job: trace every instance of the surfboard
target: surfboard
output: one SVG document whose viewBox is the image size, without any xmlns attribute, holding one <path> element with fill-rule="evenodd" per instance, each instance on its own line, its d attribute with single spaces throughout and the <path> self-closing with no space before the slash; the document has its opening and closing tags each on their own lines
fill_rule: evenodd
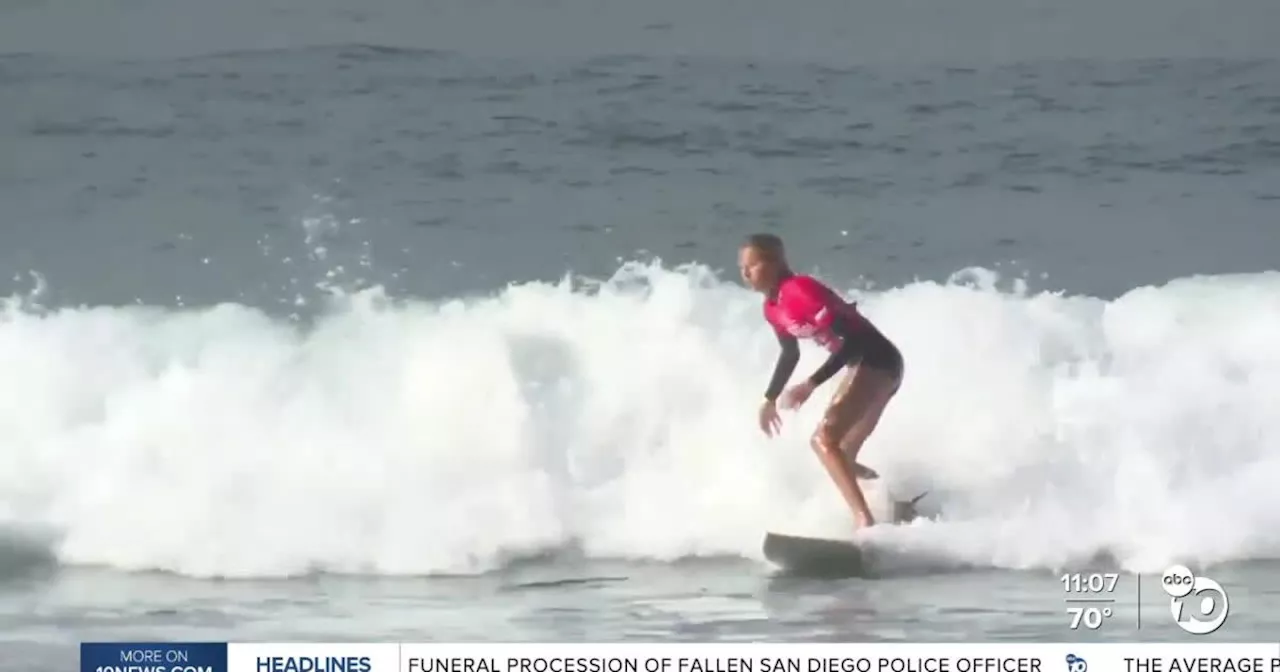
<svg viewBox="0 0 1280 672">
<path fill-rule="evenodd" d="M 864 557 L 862 549 L 855 542 L 799 536 L 768 532 L 764 538 L 763 551 L 765 558 L 790 573 L 824 577 L 842 577 L 856 576 L 864 570 Z"/>
<path fill-rule="evenodd" d="M 819 577 L 846 578 L 865 574 L 868 568 L 868 553 L 856 543 L 851 541 L 800 536 L 767 531 L 761 548 L 766 559 L 789 573 Z M 894 502 L 894 524 L 906 523 L 920 517 L 914 506 L 927 494 L 927 491 L 910 500 Z"/>
</svg>

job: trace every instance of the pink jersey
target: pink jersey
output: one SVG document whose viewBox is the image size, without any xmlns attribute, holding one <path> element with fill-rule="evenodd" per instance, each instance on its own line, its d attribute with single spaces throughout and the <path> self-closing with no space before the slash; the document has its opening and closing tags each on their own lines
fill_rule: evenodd
<svg viewBox="0 0 1280 672">
<path fill-rule="evenodd" d="M 852 327 L 859 330 L 865 323 L 865 319 L 857 311 L 855 305 L 846 302 L 832 290 L 812 277 L 804 275 L 791 275 L 780 284 L 776 300 L 766 300 L 764 304 L 764 318 L 779 332 L 798 338 L 810 338 L 829 351 L 835 352 L 841 345 L 841 338 L 830 329 L 838 313 L 851 318 Z"/>
</svg>

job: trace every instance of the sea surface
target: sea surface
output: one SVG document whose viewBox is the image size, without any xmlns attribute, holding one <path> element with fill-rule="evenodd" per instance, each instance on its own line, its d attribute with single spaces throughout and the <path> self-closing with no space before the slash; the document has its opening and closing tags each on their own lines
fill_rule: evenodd
<svg viewBox="0 0 1280 672">
<path fill-rule="evenodd" d="M 848 641 L 1275 640 L 1280 615 L 1280 90 L 1280 5 L 1265 0 L 910 3 L 536 0 L 525 2 L 27 0 L 0 5 L 0 388 L 0 654 L 6 670 L 74 670 L 78 641 L 112 639 L 465 641 Z M 861 457 L 885 477 L 871 489 L 877 507 L 927 489 L 923 521 L 856 532 L 874 559 L 860 577 L 836 580 L 781 574 L 760 556 L 766 530 L 852 539 L 851 519 L 805 443 L 825 395 L 786 418 L 781 438 L 762 437 L 753 420 L 777 347 L 734 267 L 738 242 L 758 230 L 783 235 L 794 265 L 844 291 L 906 353 L 907 381 Z M 1230 619 L 1213 635 L 1191 636 L 1176 627 L 1158 577 L 1173 562 L 1219 581 L 1230 596 Z M 1071 630 L 1063 572 L 1118 573 L 1101 627 Z M 801 371 L 821 361 L 806 347 Z"/>
</svg>

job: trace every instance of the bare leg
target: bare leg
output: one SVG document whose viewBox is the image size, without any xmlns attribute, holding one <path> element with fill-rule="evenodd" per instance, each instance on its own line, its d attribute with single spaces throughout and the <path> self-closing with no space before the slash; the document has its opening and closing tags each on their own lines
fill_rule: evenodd
<svg viewBox="0 0 1280 672">
<path fill-rule="evenodd" d="M 838 447 L 828 448 L 820 440 L 814 439 L 814 449 L 823 465 L 852 512 L 859 526 L 866 527 L 874 525 L 874 517 L 851 469 L 839 451 Z"/>
<path fill-rule="evenodd" d="M 857 482 L 853 459 L 856 449 L 851 456 L 843 449 L 844 439 L 860 426 L 867 426 L 861 420 L 869 414 L 878 418 L 880 412 L 896 388 L 896 380 L 884 372 L 858 367 L 848 374 L 834 395 L 822 423 L 812 439 L 812 446 L 851 510 L 858 524 L 867 527 L 875 524 L 874 517 Z M 858 450 L 865 439 L 865 435 L 856 442 Z"/>
<path fill-rule="evenodd" d="M 878 474 L 873 470 L 856 462 L 857 456 L 868 438 L 875 431 L 882 414 L 897 390 L 890 386 L 887 393 L 877 394 L 869 403 L 862 414 L 854 422 L 841 441 L 840 449 L 844 454 L 846 459 L 860 477 L 869 480 L 878 478 Z M 884 389 L 878 385 L 877 389 Z M 864 473 L 870 475 L 860 475 Z"/>
</svg>

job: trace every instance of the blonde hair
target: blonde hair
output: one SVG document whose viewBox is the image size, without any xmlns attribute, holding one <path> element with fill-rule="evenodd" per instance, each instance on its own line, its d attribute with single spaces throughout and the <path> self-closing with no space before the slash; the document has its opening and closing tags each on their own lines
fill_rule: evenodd
<svg viewBox="0 0 1280 672">
<path fill-rule="evenodd" d="M 773 234 L 763 233 L 750 235 L 745 241 L 744 246 L 757 250 L 772 259 L 782 261 L 785 256 L 785 249 L 784 244 L 780 237 Z"/>
</svg>

